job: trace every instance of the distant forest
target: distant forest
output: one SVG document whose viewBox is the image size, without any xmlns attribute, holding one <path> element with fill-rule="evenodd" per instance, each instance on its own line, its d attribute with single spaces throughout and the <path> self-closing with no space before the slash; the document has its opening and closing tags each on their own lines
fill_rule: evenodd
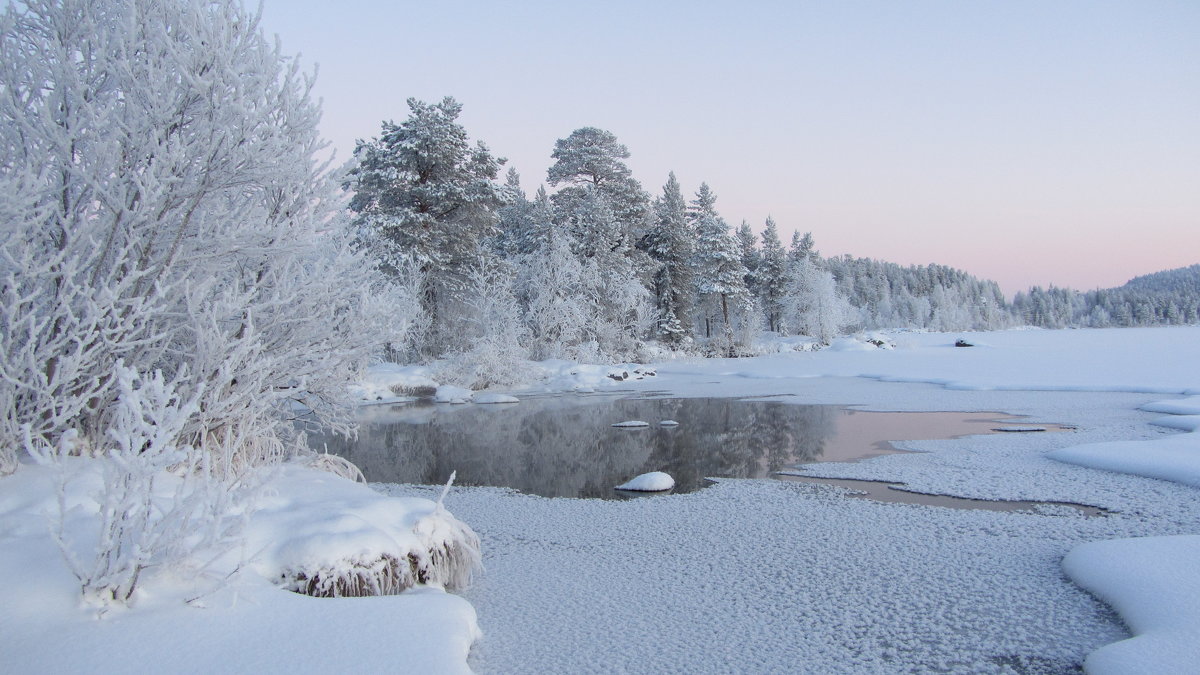
<svg viewBox="0 0 1200 675">
<path fill-rule="evenodd" d="M 719 211 L 717 192 L 705 182 L 693 196 L 684 195 L 673 172 L 653 195 L 633 176 L 625 161 L 631 154 L 610 131 L 586 126 L 555 142 L 545 187 L 528 196 L 515 169 L 499 178 L 504 163 L 456 123 L 462 105 L 449 97 L 434 105 L 410 99 L 410 118 L 399 124 L 384 122 L 379 137 L 359 143 L 344 187 L 350 190 L 358 242 L 413 299 L 409 336 L 391 346 L 392 359 L 409 360 L 460 354 L 470 363 L 512 363 L 516 344 L 523 359 L 635 360 L 649 348 L 732 356 L 753 353 L 762 333 L 808 336 L 825 345 L 836 335 L 871 329 L 987 330 L 1025 324 L 1045 327 L 1146 325 L 1196 322 L 1200 301 L 1200 266 L 1136 279 L 1122 288 L 1084 293 L 1058 288 L 1033 288 L 1008 302 L 996 284 L 942 265 L 904 266 L 864 258 L 820 256 L 811 235 L 795 233 L 786 246 L 772 218 L 757 227 L 744 221 L 734 228 Z M 495 372 L 481 375 L 481 380 L 506 379 Z"/>
</svg>

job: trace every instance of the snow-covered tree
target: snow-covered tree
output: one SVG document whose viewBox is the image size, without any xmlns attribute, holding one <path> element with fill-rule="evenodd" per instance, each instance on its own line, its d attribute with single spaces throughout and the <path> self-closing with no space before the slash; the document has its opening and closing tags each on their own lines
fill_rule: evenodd
<svg viewBox="0 0 1200 675">
<path fill-rule="evenodd" d="M 302 451 L 295 415 L 345 431 L 352 423 L 346 386 L 390 328 L 373 320 L 379 304 L 391 300 L 368 265 L 349 248 L 335 186 L 319 161 L 318 104 L 308 96 L 313 80 L 261 33 L 257 18 L 235 0 L 32 0 L 7 8 L 0 23 L 0 239 L 0 394 L 0 448 L 20 447 L 41 461 L 55 461 L 65 454 L 122 455 L 137 466 L 124 466 L 111 480 L 124 481 L 159 460 L 142 446 L 174 450 L 180 467 L 205 465 L 213 479 L 196 487 L 214 499 L 226 499 L 248 466 Z M 164 565 L 189 532 L 164 540 L 153 538 L 155 515 L 133 535 L 143 554 Z M 128 597 L 128 587 L 116 582 L 101 590 L 117 603 Z M 119 494 L 104 507 L 119 508 Z"/>
<path fill-rule="evenodd" d="M 712 339 L 714 324 L 721 325 L 724 341 L 724 352 L 730 356 L 736 355 L 734 319 L 745 321 L 752 308 L 751 296 L 745 284 L 746 270 L 742 262 L 741 252 L 727 224 L 715 210 L 716 197 L 705 182 L 700 188 L 693 203 L 692 216 L 697 239 L 693 263 L 705 337 Z"/>
<path fill-rule="evenodd" d="M 695 300 L 695 287 L 692 263 L 695 233 L 687 214 L 687 205 L 675 175 L 672 171 L 661 195 L 654 203 L 656 218 L 640 245 L 659 264 L 653 280 L 658 315 L 657 330 L 658 337 L 671 347 L 678 347 L 690 340 L 692 333 L 692 317 Z"/>
<path fill-rule="evenodd" d="M 768 328 L 772 331 L 780 331 L 783 306 L 787 285 L 787 255 L 779 237 L 778 228 L 774 220 L 768 216 L 761 238 L 762 242 L 761 263 L 758 271 L 759 289 L 763 310 L 766 315 Z"/>
<path fill-rule="evenodd" d="M 825 344 L 829 343 L 848 322 L 850 306 L 848 302 L 837 293 L 836 283 L 831 273 L 821 268 L 813 258 L 800 257 L 790 265 L 790 278 L 785 300 L 784 319 L 791 332 L 810 336 Z"/>
<path fill-rule="evenodd" d="M 558 358 L 573 359 L 594 356 L 594 348 L 584 347 L 589 341 L 588 326 L 593 317 L 595 301 L 586 294 L 584 265 L 573 249 L 574 242 L 569 232 L 551 223 L 547 237 L 538 248 L 523 256 L 518 263 L 523 275 L 519 282 L 526 307 L 525 320 L 531 332 L 531 353 L 536 359 Z"/>
<path fill-rule="evenodd" d="M 761 252 L 758 248 L 758 239 L 748 222 L 743 220 L 735 235 L 741 257 L 742 264 L 746 269 L 745 284 L 752 296 L 757 296 L 759 292 L 759 268 L 761 264 Z"/>
<path fill-rule="evenodd" d="M 426 348 L 432 354 L 448 346 L 458 346 L 455 305 L 467 296 L 469 274 L 480 264 L 485 239 L 494 235 L 498 209 L 506 203 L 507 191 L 496 179 L 504 160 L 495 158 L 482 142 L 471 145 L 466 130 L 456 121 L 463 106 L 449 96 L 435 105 L 409 98 L 410 117 L 402 123 L 383 122 L 379 138 L 360 142 L 354 152 L 359 164 L 351 170 L 348 185 L 355 192 L 349 206 L 356 212 L 364 248 L 375 255 L 385 271 L 396 272 L 408 258 L 416 261 L 424 280 L 423 307 L 433 324 Z"/>
<path fill-rule="evenodd" d="M 650 220 L 650 207 L 649 196 L 624 162 L 630 155 L 629 150 L 611 132 L 593 127 L 586 127 L 574 130 L 567 138 L 556 141 L 552 156 L 555 162 L 548 170 L 548 182 L 552 187 L 567 184 L 552 196 L 554 203 L 560 214 L 571 214 L 578 210 L 580 202 L 592 191 L 602 196 L 613 215 L 613 222 L 631 242 L 640 239 L 644 234 Z"/>
</svg>

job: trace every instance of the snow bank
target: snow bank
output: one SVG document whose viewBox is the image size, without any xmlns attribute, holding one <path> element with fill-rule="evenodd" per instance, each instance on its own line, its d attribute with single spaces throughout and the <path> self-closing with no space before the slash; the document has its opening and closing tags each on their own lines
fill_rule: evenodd
<svg viewBox="0 0 1200 675">
<path fill-rule="evenodd" d="M 98 622 L 96 611 L 81 606 L 79 586 L 52 537 L 48 517 L 58 512 L 56 469 L 25 464 L 14 474 L 0 479 L 0 576 L 10 581 L 0 588 L 0 661 L 5 672 L 140 673 L 227 672 L 232 659 L 245 672 L 382 672 L 400 669 L 416 672 L 465 673 L 467 652 L 478 636 L 474 608 L 441 588 L 461 586 L 478 565 L 478 542 L 472 531 L 431 500 L 385 498 L 364 485 L 293 464 L 276 468 L 264 485 L 257 511 L 248 517 L 240 550 L 197 551 L 179 565 L 144 568 L 130 609 L 110 606 Z M 100 474 L 93 459 L 70 458 L 63 464 L 70 478 L 62 495 L 64 532 L 76 555 L 84 560 L 95 526 Z M 355 590 L 395 591 L 413 583 L 427 583 L 394 597 L 314 598 L 285 591 L 307 583 L 328 596 Z M 359 573 L 388 556 L 400 562 L 380 580 Z M 202 529 L 206 523 L 194 522 L 180 527 Z"/>
<path fill-rule="evenodd" d="M 431 371 L 429 367 L 408 365 L 404 366 L 391 363 L 382 363 L 371 366 L 356 385 L 351 386 L 351 393 L 359 400 L 365 403 L 391 403 L 410 400 L 420 396 L 431 396 L 440 385 L 430 375 Z"/>
<path fill-rule="evenodd" d="M 479 541 L 473 530 L 433 502 L 423 499 L 387 499 L 364 485 L 296 466 L 283 466 L 269 485 L 269 493 L 261 499 L 247 529 L 247 547 L 258 552 L 253 567 L 261 576 L 281 582 L 287 589 L 321 597 L 332 597 L 394 594 L 423 583 L 454 589 L 465 587 L 480 563 Z"/>
<path fill-rule="evenodd" d="M 1169 413 L 1169 416 L 1153 420 L 1155 425 L 1187 432 L 1155 439 L 1135 441 L 1119 441 L 1079 445 L 1052 451 L 1046 455 L 1052 459 L 1088 467 L 1184 483 L 1196 487 L 1200 487 L 1200 431 L 1200 397 L 1194 396 L 1184 399 L 1149 403 L 1142 406 L 1143 410 Z"/>
<path fill-rule="evenodd" d="M 1063 569 L 1071 579 L 1103 600 L 1119 613 L 1135 637 L 1108 645 L 1091 653 L 1084 664 L 1092 675 L 1195 672 L 1200 661 L 1200 577 L 1200 536 L 1186 536 L 1133 538 L 1091 542 L 1076 547 L 1063 560 Z"/>
<path fill-rule="evenodd" d="M 744 377 L 773 378 L 828 376 L 866 377 L 886 381 L 925 382 L 965 390 L 1100 391 L 1175 394 L 1200 394 L 1200 359 L 1191 357 L 1191 347 L 1200 336 L 1200 327 L 1155 327 L 1065 330 L 1011 330 L 978 334 L 901 332 L 893 334 L 895 349 L 878 348 L 861 340 L 846 338 L 835 341 L 841 348 L 775 354 L 752 359 L 718 360 L 721 370 L 733 370 Z M 713 367 L 693 361 L 659 364 L 659 375 L 711 372 Z M 965 337 L 976 346 L 970 349 L 954 348 L 955 340 Z"/>
</svg>

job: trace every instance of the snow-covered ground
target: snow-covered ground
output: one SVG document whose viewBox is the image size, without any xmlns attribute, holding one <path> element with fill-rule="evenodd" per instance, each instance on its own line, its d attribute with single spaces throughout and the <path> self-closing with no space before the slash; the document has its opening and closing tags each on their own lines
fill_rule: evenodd
<svg viewBox="0 0 1200 675">
<path fill-rule="evenodd" d="M 1175 429 L 1187 428 L 1190 399 L 1162 400 L 1200 389 L 1197 328 L 1014 332 L 980 334 L 899 334 L 895 350 L 868 349 L 848 341 L 824 351 L 782 354 L 746 360 L 695 360 L 656 364 L 656 377 L 613 382 L 605 369 L 558 369 L 551 388 L 650 390 L 681 396 L 760 396 L 784 394 L 797 403 L 847 403 L 878 410 L 1005 411 L 1079 427 L 1076 431 L 1051 434 L 1010 434 L 901 444 L 927 454 L 890 455 L 859 463 L 811 465 L 811 475 L 896 480 L 914 490 L 979 498 L 1069 501 L 1105 507 L 1113 514 L 1090 519 L 1056 506 L 1031 514 L 957 510 L 846 499 L 837 487 L 729 479 L 699 493 L 621 502 L 545 499 L 494 489 L 462 489 L 450 495 L 449 506 L 480 533 L 485 547 L 485 576 L 465 595 L 478 610 L 484 637 L 475 647 L 471 664 L 482 672 L 729 672 L 1069 672 L 1086 659 L 1090 672 L 1184 672 L 1199 659 L 1195 612 L 1173 610 L 1197 605 L 1200 595 L 1182 571 L 1200 568 L 1192 535 L 1200 534 L 1200 492 L 1185 483 L 1186 469 L 1168 469 L 1171 482 L 1136 475 L 1146 468 L 1133 459 L 1112 465 L 1110 442 L 1132 443 L 1126 449 L 1174 450 L 1172 459 L 1184 468 L 1200 454 L 1200 441 Z M 394 494 L 425 494 L 425 488 L 376 486 Z M 977 347 L 954 348 L 957 337 L 967 337 Z M 1087 468 L 1090 463 L 1120 469 L 1124 474 Z M 1147 577 L 1160 594 L 1140 592 Z M 1161 593 L 1176 593 L 1174 604 L 1162 605 Z M 1174 413 L 1170 427 L 1161 425 L 1162 413 Z"/>
<path fill-rule="evenodd" d="M 699 492 L 619 501 L 547 499 L 491 488 L 455 488 L 444 503 L 482 538 L 486 573 L 461 598 L 430 588 L 386 598 L 313 599 L 284 592 L 248 576 L 203 599 L 204 609 L 181 605 L 167 578 L 148 585 L 137 606 L 97 619 L 76 600 L 78 592 L 44 526 L 49 495 L 30 496 L 23 473 L 0 480 L 0 572 L 9 582 L 0 595 L 0 666 L 5 672 L 297 672 L 462 671 L 477 619 L 482 633 L 468 664 L 481 672 L 1070 672 L 1085 659 L 1092 672 L 1185 672 L 1200 659 L 1200 592 L 1193 578 L 1200 565 L 1200 493 L 1193 478 L 1200 454 L 1197 399 L 1179 397 L 1200 392 L 1200 328 L 1136 329 L 892 335 L 896 348 L 888 351 L 847 339 L 819 352 L 792 352 L 741 360 L 680 360 L 643 368 L 541 363 L 546 381 L 530 391 L 664 391 L 687 397 L 782 395 L 796 403 L 844 403 L 877 410 L 1003 411 L 1078 427 L 1064 433 L 1006 434 L 901 444 L 926 453 L 894 454 L 852 464 L 812 464 L 811 475 L 898 480 L 910 489 L 970 497 L 1078 502 L 1103 507 L 1114 513 L 1090 519 L 1062 506 L 1024 513 L 958 510 L 844 498 L 842 488 L 782 481 L 726 480 Z M 363 386 L 363 399 L 382 400 L 417 393 L 467 401 L 471 393 L 442 388 L 418 370 L 389 367 Z M 375 485 L 390 496 L 438 498 L 440 487 Z M 961 336 L 977 347 L 954 348 Z M 290 487 L 276 495 L 286 505 Z"/>
</svg>

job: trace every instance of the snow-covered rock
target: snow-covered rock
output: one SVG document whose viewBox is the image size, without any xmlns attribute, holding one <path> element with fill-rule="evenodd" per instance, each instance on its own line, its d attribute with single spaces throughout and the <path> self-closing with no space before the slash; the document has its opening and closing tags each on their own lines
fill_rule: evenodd
<svg viewBox="0 0 1200 675">
<path fill-rule="evenodd" d="M 672 476 L 664 472 L 658 471 L 642 474 L 615 488 L 619 490 L 634 491 L 655 492 L 671 490 L 675 485 L 675 481 Z"/>
<path fill-rule="evenodd" d="M 678 426 L 679 422 L 672 419 L 664 420 L 659 422 L 659 425 L 665 427 L 671 427 Z"/>
<path fill-rule="evenodd" d="M 648 422 L 640 420 L 628 420 L 612 424 L 611 427 L 622 428 L 643 428 L 649 426 Z"/>
</svg>

